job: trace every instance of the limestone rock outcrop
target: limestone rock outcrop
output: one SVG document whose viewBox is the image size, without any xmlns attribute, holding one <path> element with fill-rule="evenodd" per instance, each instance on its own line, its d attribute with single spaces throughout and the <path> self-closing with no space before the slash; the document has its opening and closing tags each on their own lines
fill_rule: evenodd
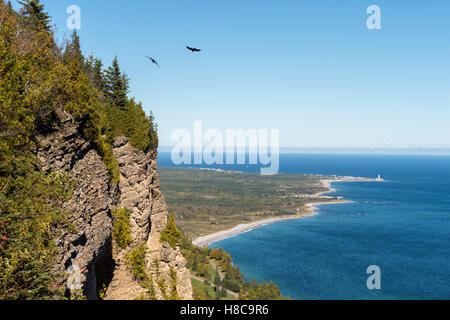
<svg viewBox="0 0 450 320">
<path fill-rule="evenodd" d="M 158 275 L 163 278 L 167 284 L 170 283 L 170 267 L 176 271 L 177 279 L 177 292 L 181 299 L 192 299 L 192 288 L 189 271 L 185 267 L 186 261 L 178 249 L 174 249 L 167 243 L 160 243 L 160 233 L 166 226 L 168 212 L 165 200 L 159 189 L 160 185 L 159 176 L 157 170 L 157 154 L 153 151 L 145 153 L 134 148 L 125 137 L 118 137 L 113 144 L 113 153 L 118 162 L 121 175 L 119 187 L 121 191 L 119 205 L 131 211 L 131 220 L 132 248 L 146 241 L 149 252 L 146 261 L 146 270 L 155 280 L 154 260 L 158 260 Z M 127 286 L 122 284 L 130 281 L 130 276 L 126 269 L 124 258 L 125 253 L 119 253 L 118 258 L 118 267 L 104 299 L 125 299 L 131 294 L 136 297 L 145 292 L 141 287 L 133 285 Z M 162 295 L 155 282 L 156 295 L 161 299 Z"/>
<path fill-rule="evenodd" d="M 70 213 L 70 222 L 75 230 L 63 231 L 56 241 L 58 256 L 57 262 L 54 268 L 55 275 L 63 275 L 70 266 L 77 266 L 81 288 L 88 299 L 97 299 L 97 269 L 107 268 L 111 278 L 104 299 L 114 299 L 127 300 L 134 299 L 146 291 L 132 277 L 125 262 L 125 257 L 131 249 L 143 243 L 148 243 L 147 270 L 152 275 L 152 263 L 157 259 L 159 266 L 159 274 L 170 282 L 170 267 L 176 271 L 178 295 L 183 299 L 192 299 L 192 289 L 189 271 L 185 267 L 186 262 L 179 249 L 174 249 L 167 243 L 160 243 L 160 233 L 165 227 L 168 213 L 165 200 L 159 189 L 160 183 L 157 168 L 157 151 L 142 152 L 134 148 L 125 137 L 116 138 L 113 145 L 113 153 L 119 164 L 121 177 L 119 185 L 110 185 L 106 168 L 101 157 L 90 143 L 84 139 L 79 129 L 79 124 L 67 113 L 56 130 L 40 136 L 37 154 L 42 170 L 48 174 L 53 171 L 67 173 L 75 183 L 73 195 L 69 201 L 61 204 L 62 209 Z M 118 252 L 114 252 L 112 236 L 113 223 L 110 211 L 114 207 L 126 207 L 131 213 L 131 226 L 132 242 L 128 249 Z M 157 290 L 157 298 L 162 298 L 161 293 Z M 62 276 L 61 282 L 66 281 Z"/>
<path fill-rule="evenodd" d="M 98 262 L 106 253 L 111 244 L 112 222 L 109 212 L 110 207 L 117 203 L 114 187 L 110 186 L 106 168 L 104 162 L 92 145 L 83 138 L 79 131 L 78 125 L 71 116 L 67 116 L 60 128 L 52 133 L 40 137 L 37 155 L 44 173 L 48 174 L 53 171 L 66 173 L 75 181 L 75 185 L 72 198 L 67 202 L 62 204 L 62 209 L 70 212 L 70 222 L 76 230 L 63 230 L 61 236 L 56 240 L 58 261 L 54 268 L 54 273 L 63 277 L 60 281 L 65 281 L 64 276 L 69 267 L 76 267 L 79 271 L 80 281 L 83 286 L 84 293 L 88 299 L 96 299 L 96 284 L 95 267 Z"/>
</svg>

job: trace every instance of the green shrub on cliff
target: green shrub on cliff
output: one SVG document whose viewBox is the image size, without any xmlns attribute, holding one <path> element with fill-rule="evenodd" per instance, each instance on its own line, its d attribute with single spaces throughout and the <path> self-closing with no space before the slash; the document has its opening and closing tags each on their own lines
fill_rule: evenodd
<svg viewBox="0 0 450 320">
<path fill-rule="evenodd" d="M 132 242 L 130 224 L 130 213 L 128 209 L 121 207 L 123 208 L 112 208 L 111 213 L 113 220 L 113 231 L 112 235 L 114 240 L 118 247 L 124 249 Z"/>
<path fill-rule="evenodd" d="M 69 213 L 60 210 L 58 204 L 69 199 L 72 194 L 73 182 L 67 177 L 56 174 L 45 175 L 38 170 L 36 157 L 28 152 L 22 155 L 17 154 L 5 162 L 0 162 L 0 300 L 19 299 L 50 299 L 63 297 L 54 284 L 55 275 L 50 273 L 55 261 L 55 244 L 53 240 L 57 237 L 61 229 L 69 227 L 68 218 Z"/>
<path fill-rule="evenodd" d="M 161 295 L 163 300 L 168 300 L 169 297 L 167 295 L 167 286 L 166 282 L 164 278 L 159 278 L 161 279 L 157 279 L 156 282 L 160 291 Z"/>
<path fill-rule="evenodd" d="M 145 243 L 144 243 L 139 246 L 131 251 L 126 258 L 126 262 L 135 280 L 145 284 L 150 280 L 150 278 L 147 273 L 145 269 L 146 261 L 147 247 Z"/>
<path fill-rule="evenodd" d="M 106 107 L 106 122 L 104 131 L 109 142 L 112 142 L 113 138 L 119 136 L 127 136 L 131 144 L 139 150 L 146 151 L 149 149 L 156 150 L 158 146 L 158 141 L 156 125 L 152 115 L 147 116 L 143 110 L 141 103 L 138 103 L 131 99 L 126 104 L 124 109 L 114 106 L 116 105 L 111 104 Z"/>
<path fill-rule="evenodd" d="M 131 251 L 126 258 L 126 262 L 134 279 L 138 281 L 142 287 L 148 291 L 145 293 L 140 295 L 136 300 L 157 300 L 156 293 L 155 289 L 152 275 L 149 275 L 146 270 L 146 265 L 147 247 L 145 243 L 144 243 L 139 246 Z"/>
<path fill-rule="evenodd" d="M 168 296 L 168 300 L 180 300 L 177 289 L 177 274 L 175 269 L 171 267 L 170 270 L 170 280 L 171 278 L 170 286 L 171 292 L 169 298 Z"/>
<path fill-rule="evenodd" d="M 91 110 L 84 118 L 81 125 L 83 136 L 94 145 L 97 151 L 102 158 L 107 170 L 110 185 L 113 185 L 119 182 L 120 176 L 119 166 L 113 154 L 112 147 L 109 143 L 106 142 L 101 134 L 100 118 L 101 116 L 97 111 Z"/>
<path fill-rule="evenodd" d="M 171 247 L 175 249 L 178 244 L 180 243 L 182 236 L 182 234 L 180 230 L 176 227 L 174 214 L 173 213 L 169 214 L 169 215 L 167 223 L 165 229 L 161 232 L 160 237 L 160 241 L 163 242 L 167 241 L 171 246 Z"/>
</svg>

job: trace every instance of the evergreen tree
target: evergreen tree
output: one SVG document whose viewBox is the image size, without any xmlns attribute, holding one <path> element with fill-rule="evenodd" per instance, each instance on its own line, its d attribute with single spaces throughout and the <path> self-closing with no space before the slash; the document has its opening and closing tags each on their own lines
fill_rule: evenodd
<svg viewBox="0 0 450 320">
<path fill-rule="evenodd" d="M 156 291 L 153 284 L 153 280 L 151 276 L 148 282 L 148 288 L 147 286 L 149 298 L 151 300 L 157 300 L 156 293 Z"/>
<path fill-rule="evenodd" d="M 193 262 L 192 267 L 192 271 L 197 271 L 198 263 L 198 261 L 196 257 L 195 256 Z"/>
<path fill-rule="evenodd" d="M 84 73 L 86 74 L 91 85 L 93 84 L 93 67 L 95 59 L 92 53 L 86 58 L 84 58 L 83 69 Z"/>
<path fill-rule="evenodd" d="M 121 72 L 118 62 L 117 55 L 113 61 L 112 66 L 106 70 L 106 87 L 105 85 L 106 92 L 105 92 L 115 106 L 122 109 L 125 109 L 128 101 L 127 96 L 128 91 L 129 87 L 129 80 L 126 75 Z"/>
<path fill-rule="evenodd" d="M 169 300 L 180 300 L 177 289 L 177 276 L 176 272 L 174 268 L 170 268 L 170 276 L 171 280 L 170 285 L 171 292 L 169 298 Z"/>
<path fill-rule="evenodd" d="M 19 1 L 19 4 L 23 5 L 21 12 L 24 17 L 30 20 L 32 24 L 33 24 L 37 27 L 42 28 L 47 31 L 51 31 L 50 20 L 51 22 L 51 17 L 44 10 L 44 5 L 40 4 L 40 0 L 27 0 L 23 1 Z"/>
<path fill-rule="evenodd" d="M 150 122 L 150 129 L 148 132 L 148 136 L 150 140 L 148 147 L 151 150 L 157 150 L 158 148 L 159 142 L 158 133 L 158 129 L 154 116 L 152 112 L 151 111 L 149 117 L 148 115 L 148 119 Z"/>
<path fill-rule="evenodd" d="M 152 262 L 152 266 L 156 276 L 157 281 L 159 279 L 160 275 L 159 263 L 157 259 L 155 258 Z"/>
<path fill-rule="evenodd" d="M 85 66 L 84 65 L 84 58 L 81 51 L 80 39 L 78 34 L 77 33 L 75 29 L 72 34 L 71 39 L 67 46 L 66 47 L 63 57 L 63 59 L 66 64 L 70 64 L 74 63 L 81 67 Z"/>
<path fill-rule="evenodd" d="M 105 83 L 103 69 L 102 70 L 103 65 L 102 61 L 99 59 L 95 59 L 94 62 L 92 70 L 93 74 L 93 84 L 96 88 L 100 90 L 104 89 Z"/>
<path fill-rule="evenodd" d="M 220 275 L 218 269 L 216 269 L 216 273 L 215 275 L 214 282 L 213 282 L 215 286 L 217 289 L 217 291 L 222 284 L 222 280 L 221 282 Z"/>
<path fill-rule="evenodd" d="M 221 298 L 221 292 L 218 287 L 217 289 L 216 287 L 215 294 L 215 300 L 220 300 Z"/>
<path fill-rule="evenodd" d="M 181 231 L 176 227 L 175 218 L 173 213 L 171 213 L 168 218 L 167 225 L 166 223 L 166 228 L 161 232 L 160 236 L 160 240 L 161 242 L 168 241 L 172 248 L 176 248 L 177 244 L 179 244 L 182 236 Z M 209 271 L 207 270 L 207 268 L 205 272 Z M 200 267 L 199 265 L 198 268 Z"/>
<path fill-rule="evenodd" d="M 204 290 L 203 294 L 204 292 L 204 300 L 209 300 L 210 298 L 207 288 L 205 286 Z"/>
<path fill-rule="evenodd" d="M 92 53 L 85 59 L 84 66 L 84 71 L 87 75 L 90 83 L 93 87 L 103 92 L 104 92 L 105 88 L 105 76 L 103 70 L 103 64 L 101 60 L 102 59 L 95 58 Z"/>
<path fill-rule="evenodd" d="M 220 291 L 220 296 L 221 298 L 225 298 L 227 295 L 227 291 L 226 289 L 222 287 Z"/>
</svg>

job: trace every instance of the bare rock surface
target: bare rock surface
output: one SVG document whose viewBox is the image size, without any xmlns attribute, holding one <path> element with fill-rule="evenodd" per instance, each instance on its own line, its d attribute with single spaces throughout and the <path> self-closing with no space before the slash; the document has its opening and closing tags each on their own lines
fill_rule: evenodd
<svg viewBox="0 0 450 320">
<path fill-rule="evenodd" d="M 113 151 L 120 168 L 120 183 L 115 186 L 110 186 L 105 164 L 95 149 L 81 134 L 77 123 L 73 118 L 66 114 L 58 129 L 53 132 L 40 136 L 37 154 L 43 173 L 61 172 L 70 176 L 75 182 L 73 197 L 62 205 L 62 209 L 70 213 L 70 221 L 74 228 L 70 231 L 63 231 L 56 241 L 58 257 L 53 273 L 61 278 L 61 285 L 66 281 L 63 276 L 69 267 L 73 266 L 79 269 L 82 289 L 88 299 L 98 299 L 97 290 L 96 267 L 103 258 L 111 254 L 113 222 L 110 213 L 110 208 L 123 206 L 131 212 L 131 223 L 132 243 L 127 249 L 117 252 L 113 250 L 112 259 L 109 264 L 114 266 L 112 277 L 105 295 L 103 299 L 126 300 L 134 299 L 146 291 L 133 279 L 125 262 L 125 257 L 130 250 L 145 242 L 148 247 L 147 268 L 148 274 L 154 274 L 153 263 L 157 258 L 161 277 L 170 282 L 170 267 L 175 269 L 177 276 L 177 292 L 182 299 L 192 299 L 192 289 L 189 271 L 185 267 L 186 262 L 179 250 L 171 248 L 168 243 L 160 243 L 159 234 L 165 227 L 168 213 L 165 200 L 159 189 L 160 184 L 157 169 L 157 151 L 142 152 L 133 147 L 125 136 L 116 138 L 113 145 Z M 161 293 L 157 290 L 158 297 L 162 298 Z"/>
<path fill-rule="evenodd" d="M 169 244 L 159 242 L 160 232 L 165 228 L 168 213 L 165 200 L 159 189 L 160 184 L 157 169 L 157 156 L 156 152 L 145 153 L 134 148 L 124 137 L 115 139 L 113 152 L 119 164 L 121 174 L 120 185 L 121 194 L 119 204 L 131 211 L 131 224 L 132 242 L 131 249 L 146 241 L 149 252 L 146 261 L 146 271 L 155 280 L 159 277 L 169 284 L 170 280 L 170 268 L 175 269 L 177 276 L 177 292 L 182 299 L 192 299 L 192 288 L 189 270 L 185 268 L 186 262 L 179 250 L 171 248 Z M 121 272 L 127 267 L 123 258 L 114 276 L 105 298 L 110 299 L 124 299 L 135 298 L 142 292 L 138 290 L 133 291 L 134 297 L 129 296 L 130 292 L 123 288 L 127 287 L 119 284 L 129 277 L 129 273 Z M 162 295 L 155 281 L 154 285 L 158 298 L 162 300 Z M 155 270 L 155 258 L 158 262 L 158 271 Z"/>
<path fill-rule="evenodd" d="M 114 194 L 114 188 L 110 186 L 106 168 L 102 159 L 97 152 L 79 133 L 78 124 L 72 119 L 63 123 L 60 129 L 42 138 L 37 153 L 43 171 L 47 174 L 53 171 L 67 174 L 76 182 L 72 198 L 62 205 L 62 209 L 70 213 L 70 222 L 75 230 L 71 231 L 63 230 L 62 234 L 57 240 L 58 261 L 54 268 L 55 274 L 65 274 L 66 270 L 71 266 L 75 267 L 80 270 L 80 280 L 83 285 L 85 293 L 88 299 L 96 299 L 96 285 L 95 266 L 111 244 L 112 221 L 109 215 L 109 209 L 116 201 Z"/>
</svg>

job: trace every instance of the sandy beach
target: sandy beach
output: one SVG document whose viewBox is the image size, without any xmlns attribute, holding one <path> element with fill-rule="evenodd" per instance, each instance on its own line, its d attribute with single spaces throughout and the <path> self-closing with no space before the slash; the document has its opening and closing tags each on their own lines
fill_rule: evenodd
<svg viewBox="0 0 450 320">
<path fill-rule="evenodd" d="M 276 217 L 250 223 L 238 225 L 230 229 L 222 231 L 196 238 L 192 244 L 202 247 L 208 246 L 213 243 L 233 236 L 253 230 L 262 226 L 281 221 L 300 219 L 318 214 L 317 207 L 323 205 L 330 205 L 346 203 L 350 203 L 353 201 L 343 200 L 337 200 L 339 201 L 327 202 L 312 202 L 307 204 L 308 210 L 306 213 L 296 215 Z M 320 181 L 327 189 L 326 191 L 317 193 L 311 196 L 311 200 L 318 199 L 328 199 L 332 197 L 323 196 L 324 194 L 336 192 L 336 190 L 331 187 L 331 183 L 338 182 L 356 182 L 382 181 L 384 180 L 356 177 L 336 177 L 333 179 L 324 179 Z"/>
</svg>

